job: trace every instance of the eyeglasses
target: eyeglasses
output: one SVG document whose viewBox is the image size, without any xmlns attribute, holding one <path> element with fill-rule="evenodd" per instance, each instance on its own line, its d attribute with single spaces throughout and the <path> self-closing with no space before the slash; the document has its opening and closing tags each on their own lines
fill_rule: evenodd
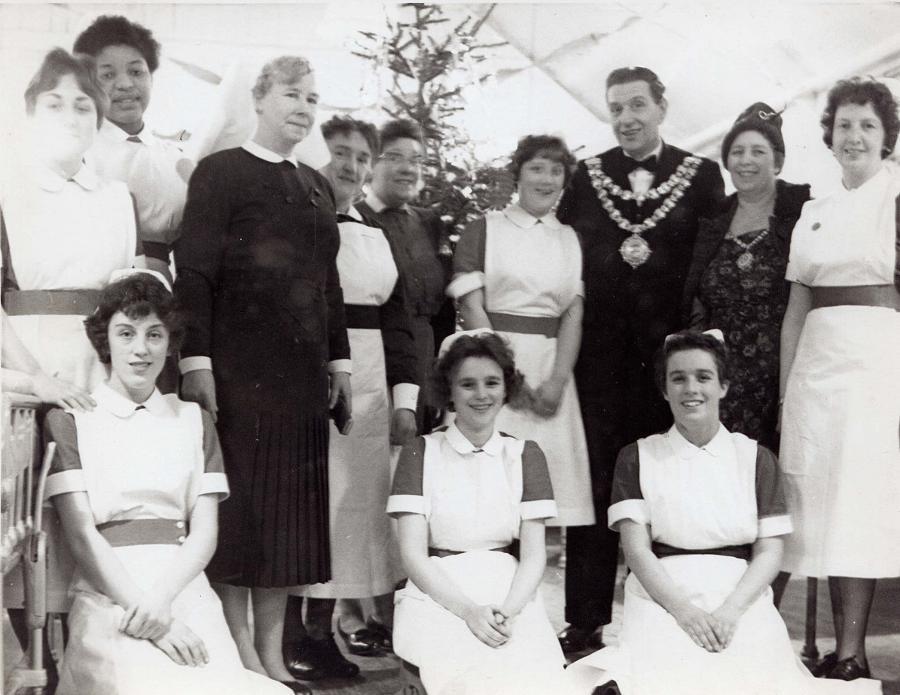
<svg viewBox="0 0 900 695">
<path fill-rule="evenodd" d="M 394 165 L 398 165 L 405 162 L 414 167 L 419 168 L 424 164 L 425 158 L 421 155 L 406 156 L 398 152 L 385 152 L 376 158 Z"/>
</svg>

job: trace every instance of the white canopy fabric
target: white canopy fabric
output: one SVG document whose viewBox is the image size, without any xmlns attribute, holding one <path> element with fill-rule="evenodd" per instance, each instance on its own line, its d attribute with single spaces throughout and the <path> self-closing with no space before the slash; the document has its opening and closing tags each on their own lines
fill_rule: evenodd
<svg viewBox="0 0 900 695">
<path fill-rule="evenodd" d="M 667 86 L 668 110 L 662 136 L 671 143 L 717 158 L 722 136 L 744 107 L 760 99 L 784 109 L 784 134 L 788 149 L 784 175 L 788 180 L 812 182 L 820 192 L 837 184 L 837 169 L 823 144 L 818 123 L 824 93 L 837 79 L 857 74 L 900 77 L 900 4 L 893 2 L 812 2 L 624 0 L 620 2 L 570 3 L 450 3 L 441 5 L 452 24 L 467 15 L 487 18 L 478 36 L 486 43 L 505 41 L 483 65 L 490 77 L 484 85 L 466 89 L 467 108 L 461 119 L 486 161 L 509 153 L 523 134 L 542 132 L 560 133 L 581 157 L 615 145 L 605 106 L 604 78 L 615 67 L 641 64 L 655 70 Z M 254 127 L 248 88 L 263 60 L 285 53 L 302 53 L 313 62 L 323 100 L 320 122 L 333 111 L 353 111 L 378 122 L 386 117 L 379 110 L 388 80 L 351 52 L 358 30 L 383 32 L 385 15 L 398 19 L 410 14 L 396 5 L 360 0 L 334 0 L 328 3 L 248 4 L 0 4 L 0 114 L 5 138 L 17 138 L 21 127 L 22 91 L 46 50 L 57 45 L 70 48 L 75 36 L 100 14 L 122 14 L 149 27 L 163 46 L 164 58 L 155 76 L 153 99 L 148 116 L 156 131 L 170 135 L 185 130 L 195 135 L 189 148 L 201 154 L 209 148 L 238 144 Z M 317 165 L 325 155 L 321 140 L 312 139 L 302 147 L 309 162 Z"/>
</svg>

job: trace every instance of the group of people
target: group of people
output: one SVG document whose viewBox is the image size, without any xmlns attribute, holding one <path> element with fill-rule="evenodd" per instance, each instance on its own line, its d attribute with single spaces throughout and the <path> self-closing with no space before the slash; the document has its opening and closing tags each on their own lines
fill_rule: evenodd
<svg viewBox="0 0 900 695">
<path fill-rule="evenodd" d="M 294 149 L 314 128 L 318 96 L 313 67 L 299 55 L 266 63 L 251 90 L 258 123 L 248 142 L 192 162 L 143 122 L 161 49 L 147 29 L 123 17 L 103 16 L 77 37 L 72 51 L 51 50 L 25 93 L 31 140 L 29 160 L 0 186 L 3 232 L 4 388 L 30 392 L 51 405 L 43 435 L 58 444 L 47 486 L 63 530 L 49 606 L 68 615 L 68 642 L 57 693 L 310 692 L 307 682 L 360 672 L 337 648 L 333 624 L 353 655 L 395 654 L 417 667 L 428 693 L 719 693 L 880 692 L 865 655 L 866 628 L 877 578 L 900 576 L 900 515 L 898 255 L 900 172 L 887 163 L 900 131 L 896 101 L 881 82 L 853 78 L 832 88 L 822 119 L 824 140 L 842 168 L 842 191 L 811 201 L 809 187 L 780 180 L 786 150 L 778 112 L 760 101 L 742 111 L 722 142 L 722 161 L 737 191 L 727 199 L 718 164 L 663 142 L 658 131 L 668 108 L 664 86 L 649 68 L 621 68 L 607 76 L 606 96 L 617 147 L 578 163 L 558 136 L 526 135 L 510 159 L 517 199 L 464 229 L 451 260 L 440 252 L 441 220 L 415 204 L 427 150 L 420 127 L 403 119 L 375 125 L 343 116 L 321 125 L 331 161 L 318 172 L 296 159 Z M 776 605 L 789 573 L 829 578 L 837 641 L 811 675 L 796 659 Z M 546 562 L 545 527 L 566 526 L 565 629 L 555 636 L 538 590 Z M 604 647 L 602 628 L 611 622 L 620 538 L 629 570 L 619 647 Z M 564 670 L 565 654 L 598 650 Z"/>
</svg>

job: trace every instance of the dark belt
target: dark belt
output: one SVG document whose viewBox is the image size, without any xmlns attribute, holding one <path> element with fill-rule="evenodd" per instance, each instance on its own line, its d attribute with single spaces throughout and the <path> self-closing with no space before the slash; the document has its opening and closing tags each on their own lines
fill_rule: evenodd
<svg viewBox="0 0 900 695">
<path fill-rule="evenodd" d="M 894 285 L 862 285 L 860 286 L 815 286 L 810 288 L 812 292 L 812 299 L 811 310 L 822 308 L 847 305 L 859 306 L 885 307 L 900 311 L 900 295 Z"/>
<path fill-rule="evenodd" d="M 492 328 L 497 331 L 525 334 L 538 334 L 551 338 L 557 336 L 560 322 L 560 318 L 545 317 L 521 316 L 495 312 L 486 312 Z"/>
<path fill-rule="evenodd" d="M 120 520 L 108 522 L 98 525 L 97 529 L 112 547 L 161 544 L 170 545 L 180 545 L 186 540 L 188 529 L 188 523 L 182 520 L 162 519 L 135 519 L 131 520 Z"/>
<path fill-rule="evenodd" d="M 30 315 L 82 315 L 87 316 L 93 313 L 98 304 L 101 290 L 83 289 L 81 290 L 10 290 L 5 293 L 3 304 L 6 313 L 11 316 Z"/>
<path fill-rule="evenodd" d="M 652 551 L 656 557 L 661 558 L 682 555 L 716 555 L 733 557 L 745 560 L 749 562 L 752 557 L 752 545 L 748 544 L 727 546 L 705 549 L 685 549 L 654 541 L 651 546 Z"/>
<path fill-rule="evenodd" d="M 346 326 L 349 330 L 351 328 L 364 329 L 381 329 L 380 314 L 380 307 L 371 305 L 362 305 L 346 304 L 345 308 Z"/>
<path fill-rule="evenodd" d="M 470 551 L 458 551 L 429 547 L 428 552 L 429 557 L 440 557 L 440 558 L 462 554 Z M 518 557 L 518 541 L 514 541 L 510 544 L 503 547 L 487 549 L 487 550 L 509 554 L 515 557 Z"/>
</svg>

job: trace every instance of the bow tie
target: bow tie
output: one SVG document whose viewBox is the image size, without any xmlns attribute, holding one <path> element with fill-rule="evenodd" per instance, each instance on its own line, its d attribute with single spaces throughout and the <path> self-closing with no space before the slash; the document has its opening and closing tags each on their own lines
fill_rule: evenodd
<svg viewBox="0 0 900 695">
<path fill-rule="evenodd" d="M 626 175 L 639 168 L 641 168 L 649 172 L 654 173 L 658 170 L 658 159 L 656 155 L 652 155 L 641 161 L 637 161 L 627 156 L 624 170 Z"/>
</svg>

